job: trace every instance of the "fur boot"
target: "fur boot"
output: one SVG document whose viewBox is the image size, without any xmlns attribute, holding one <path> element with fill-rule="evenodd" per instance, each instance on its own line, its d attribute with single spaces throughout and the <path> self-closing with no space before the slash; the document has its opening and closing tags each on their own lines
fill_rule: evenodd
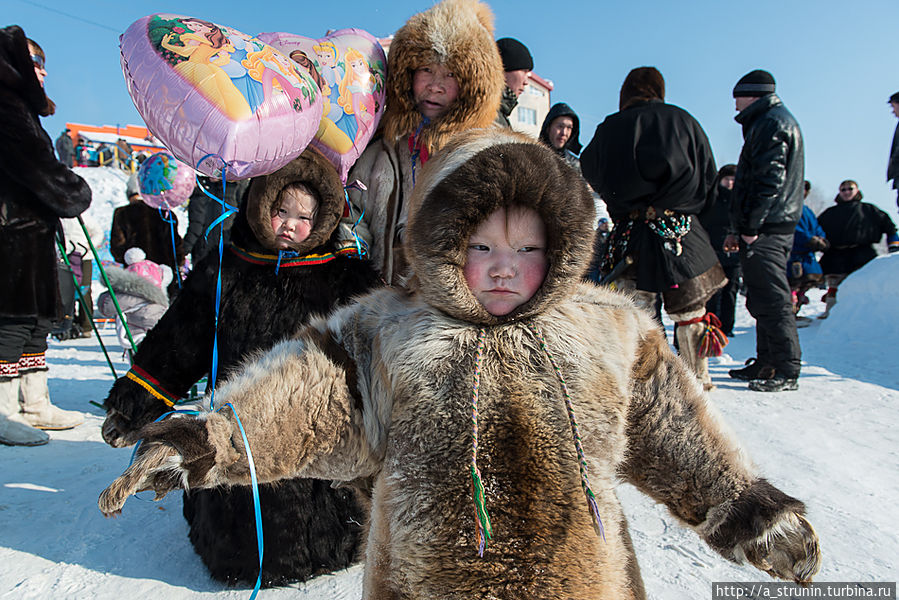
<svg viewBox="0 0 899 600">
<path fill-rule="evenodd" d="M 83 415 L 76 411 L 69 411 L 53 406 L 50 402 L 46 370 L 38 370 L 24 373 L 20 376 L 19 399 L 20 410 L 24 421 L 36 428 L 50 430 L 63 430 L 73 428 L 84 421 Z"/>
<path fill-rule="evenodd" d="M 19 412 L 19 405 L 18 401 L 20 378 L 0 378 L 0 443 L 11 445 L 33 446 L 47 444 L 50 437 L 45 433 L 33 427 L 27 423 Z"/>
<path fill-rule="evenodd" d="M 700 344 L 706 327 L 705 322 L 688 322 L 706 314 L 703 306 L 700 310 L 669 315 L 677 323 L 676 338 L 679 355 L 695 374 L 705 391 L 710 391 L 714 389 L 708 369 L 708 359 L 699 355 Z"/>
<path fill-rule="evenodd" d="M 837 302 L 836 296 L 837 288 L 829 288 L 828 291 L 822 299 L 824 300 L 825 304 L 825 311 L 817 318 L 824 319 L 828 318 L 830 312 L 833 307 Z"/>
</svg>

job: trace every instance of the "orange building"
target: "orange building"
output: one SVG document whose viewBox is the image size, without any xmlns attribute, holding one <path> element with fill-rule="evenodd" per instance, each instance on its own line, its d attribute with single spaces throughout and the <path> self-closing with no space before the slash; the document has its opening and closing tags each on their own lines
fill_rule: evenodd
<svg viewBox="0 0 899 600">
<path fill-rule="evenodd" d="M 105 143 L 114 147 L 119 138 L 123 139 L 132 147 L 135 152 L 142 152 L 154 153 L 166 150 L 164 146 L 152 136 L 146 127 L 134 125 L 118 126 L 96 126 L 77 123 L 66 123 L 66 127 L 70 130 L 73 143 L 77 145 L 79 136 L 91 142 L 98 143 Z"/>
</svg>

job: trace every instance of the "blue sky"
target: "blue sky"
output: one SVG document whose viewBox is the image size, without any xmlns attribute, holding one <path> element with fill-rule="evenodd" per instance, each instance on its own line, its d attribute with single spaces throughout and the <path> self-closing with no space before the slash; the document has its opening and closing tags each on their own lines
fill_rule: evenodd
<svg viewBox="0 0 899 600">
<path fill-rule="evenodd" d="M 737 160 L 742 141 L 740 127 L 732 120 L 735 114 L 731 90 L 737 79 L 752 69 L 763 68 L 775 74 L 779 94 L 800 122 L 806 145 L 806 177 L 812 181 L 815 194 L 832 200 L 842 179 L 857 179 L 866 198 L 897 217 L 895 194 L 885 181 L 885 169 L 896 120 L 885 100 L 899 89 L 899 54 L 896 50 L 899 3 L 894 0 L 858 0 L 854 2 L 823 0 L 757 0 L 739 3 L 726 1 L 551 2 L 501 0 L 489 2 L 496 16 L 496 37 L 517 37 L 532 50 L 536 73 L 555 82 L 552 102 L 565 101 L 581 116 L 581 143 L 587 144 L 596 126 L 607 115 L 616 111 L 619 87 L 631 67 L 654 65 L 666 76 L 667 100 L 693 113 L 708 134 L 719 166 Z M 112 125 L 142 122 L 127 93 L 119 63 L 118 37 L 132 22 L 148 14 L 164 12 L 201 17 L 251 34 L 267 31 L 283 31 L 319 38 L 329 29 L 358 26 L 380 37 L 394 32 L 413 13 L 431 6 L 431 2 L 292 1 L 246 2 L 199 0 L 182 1 L 104 0 L 81 1 L 39 0 L 3 0 L 3 25 L 18 24 L 45 49 L 48 57 L 47 91 L 58 105 L 58 114 L 42 122 L 54 139 L 67 121 Z"/>
</svg>

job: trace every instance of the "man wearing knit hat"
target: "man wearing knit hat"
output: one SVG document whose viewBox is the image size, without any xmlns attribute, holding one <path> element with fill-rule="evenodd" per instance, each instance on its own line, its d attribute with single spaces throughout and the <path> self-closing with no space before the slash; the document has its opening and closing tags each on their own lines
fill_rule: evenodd
<svg viewBox="0 0 899 600">
<path fill-rule="evenodd" d="M 891 150 L 887 172 L 887 181 L 893 180 L 893 188 L 897 190 L 897 206 L 899 206 L 899 125 L 898 123 L 892 141 Z M 888 102 L 892 109 L 893 114 L 899 118 L 899 91 L 890 96 Z"/>
<path fill-rule="evenodd" d="M 511 129 L 509 116 L 516 106 L 518 101 L 518 97 L 522 94 L 526 86 L 529 74 L 533 69 L 533 59 L 527 47 L 517 39 L 511 38 L 503 38 L 496 41 L 502 59 L 506 84 L 503 94 L 501 105 L 495 123 Z"/>
<path fill-rule="evenodd" d="M 797 121 L 776 94 L 774 77 L 766 71 L 755 70 L 742 77 L 734 87 L 733 94 L 738 114 L 735 119 L 743 128 L 744 145 L 739 158 L 733 192 L 730 233 L 724 241 L 725 252 L 739 251 L 744 280 L 747 290 L 747 308 L 756 321 L 757 357 L 744 368 L 729 371 L 730 377 L 749 381 L 749 390 L 773 392 L 798 389 L 801 350 L 792 309 L 791 293 L 786 274 L 786 265 L 793 241 L 793 233 L 800 218 L 803 204 L 804 158 L 802 135 Z"/>
</svg>

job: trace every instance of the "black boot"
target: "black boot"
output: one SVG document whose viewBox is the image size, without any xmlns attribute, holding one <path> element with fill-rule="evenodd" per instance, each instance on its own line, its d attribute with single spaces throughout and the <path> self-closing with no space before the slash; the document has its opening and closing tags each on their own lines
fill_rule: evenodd
<svg viewBox="0 0 899 600">
<path fill-rule="evenodd" d="M 746 360 L 745 364 L 746 366 L 740 369 L 733 369 L 728 371 L 729 376 L 732 378 L 744 381 L 751 381 L 758 378 L 760 373 L 766 366 L 754 357 L 753 357 Z"/>
<path fill-rule="evenodd" d="M 798 390 L 798 377 L 785 375 L 779 372 L 775 372 L 769 377 L 763 377 L 750 381 L 748 388 L 753 391 L 768 392 L 793 391 Z M 763 373 L 764 376 L 769 373 Z"/>
</svg>

